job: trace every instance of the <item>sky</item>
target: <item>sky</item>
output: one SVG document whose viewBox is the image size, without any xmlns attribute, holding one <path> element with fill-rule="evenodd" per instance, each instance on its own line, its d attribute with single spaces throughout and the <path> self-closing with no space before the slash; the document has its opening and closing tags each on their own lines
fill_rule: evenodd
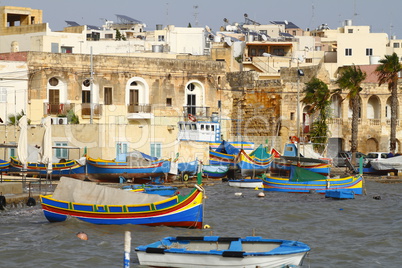
<svg viewBox="0 0 402 268">
<path fill-rule="evenodd" d="M 65 20 L 74 21 L 81 25 L 85 24 L 90 25 L 102 26 L 105 20 L 117 21 L 116 14 L 128 16 L 141 21 L 147 25 L 146 31 L 155 30 L 157 24 L 168 25 L 174 25 L 178 27 L 186 27 L 190 24 L 194 27 L 208 27 L 217 32 L 224 23 L 225 18 L 231 23 L 244 23 L 244 14 L 248 14 L 248 18 L 263 24 L 268 24 L 272 21 L 290 21 L 304 29 L 313 29 L 322 24 L 328 24 L 330 30 L 342 26 L 345 20 L 352 20 L 353 25 L 366 25 L 371 26 L 371 32 L 384 32 L 390 35 L 396 35 L 398 39 L 402 39 L 402 0 L 284 0 L 280 1 L 268 0 L 145 0 L 141 1 L 135 0 L 71 0 L 67 1 L 57 0 L 0 0 L 0 6 L 17 6 L 43 10 L 43 22 L 48 22 L 52 31 L 58 31 L 68 26 Z"/>
</svg>

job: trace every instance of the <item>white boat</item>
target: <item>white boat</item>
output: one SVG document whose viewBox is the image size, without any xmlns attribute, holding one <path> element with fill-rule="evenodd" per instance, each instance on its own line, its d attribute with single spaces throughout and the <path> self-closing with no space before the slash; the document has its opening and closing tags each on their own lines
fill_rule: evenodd
<svg viewBox="0 0 402 268">
<path fill-rule="evenodd" d="M 140 246 L 135 249 L 139 260 L 140 265 L 154 266 L 159 267 L 228 267 L 233 268 L 278 267 L 297 267 L 302 265 L 303 260 L 310 250 L 309 246 L 301 242 L 288 240 L 266 239 L 256 236 L 252 236 L 243 238 L 233 237 L 206 236 L 196 237 L 181 237 L 167 237 L 148 245 L 144 245 Z"/>
<path fill-rule="evenodd" d="M 263 187 L 263 183 L 261 179 L 238 179 L 234 180 L 228 180 L 229 186 L 243 188 L 261 188 Z"/>
</svg>

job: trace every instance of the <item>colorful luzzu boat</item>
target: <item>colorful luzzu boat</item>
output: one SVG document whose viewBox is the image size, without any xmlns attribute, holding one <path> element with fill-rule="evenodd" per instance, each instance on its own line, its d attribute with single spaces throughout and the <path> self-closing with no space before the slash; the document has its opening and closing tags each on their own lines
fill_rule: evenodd
<svg viewBox="0 0 402 268">
<path fill-rule="evenodd" d="M 203 188 L 197 183 L 194 188 L 187 196 L 177 195 L 170 197 L 166 197 L 141 193 L 137 193 L 115 188 L 99 185 L 92 182 L 87 182 L 65 177 L 62 177 L 53 194 L 54 195 L 40 195 L 42 209 L 46 218 L 51 222 L 61 222 L 73 217 L 90 223 L 99 224 L 131 224 L 155 226 L 161 225 L 175 227 L 202 228 L 203 218 Z M 198 182 L 201 183 L 201 173 Z"/>
</svg>

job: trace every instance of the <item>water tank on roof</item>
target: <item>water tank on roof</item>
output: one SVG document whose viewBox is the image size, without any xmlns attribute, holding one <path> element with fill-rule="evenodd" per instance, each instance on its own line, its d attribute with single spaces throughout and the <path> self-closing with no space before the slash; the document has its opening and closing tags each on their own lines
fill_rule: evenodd
<svg viewBox="0 0 402 268">
<path fill-rule="evenodd" d="M 345 26 L 352 26 L 352 20 L 350 19 L 346 20 L 345 21 Z"/>
<path fill-rule="evenodd" d="M 161 24 L 156 24 L 156 30 L 162 30 L 163 29 L 163 25 Z"/>
<path fill-rule="evenodd" d="M 221 37 L 219 36 L 214 36 L 214 42 L 221 42 Z"/>
<path fill-rule="evenodd" d="M 163 46 L 161 45 L 152 45 L 152 52 L 159 53 L 163 52 Z"/>
<path fill-rule="evenodd" d="M 248 42 L 253 42 L 254 40 L 254 36 L 252 35 L 248 35 Z"/>
</svg>

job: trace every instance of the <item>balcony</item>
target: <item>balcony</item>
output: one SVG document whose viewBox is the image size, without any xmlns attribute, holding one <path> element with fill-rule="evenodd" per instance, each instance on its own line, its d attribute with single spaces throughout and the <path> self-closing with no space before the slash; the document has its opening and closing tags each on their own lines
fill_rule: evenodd
<svg viewBox="0 0 402 268">
<path fill-rule="evenodd" d="M 183 106 L 183 114 L 185 118 L 189 118 L 189 114 L 193 115 L 198 120 L 205 120 L 210 121 L 211 119 L 210 107 L 192 106 Z"/>
<path fill-rule="evenodd" d="M 81 116 L 84 118 L 89 118 L 91 115 L 91 110 L 90 103 L 82 103 L 81 106 Z M 98 118 L 102 116 L 103 105 L 101 104 L 92 104 L 93 106 L 93 116 Z"/>
<path fill-rule="evenodd" d="M 51 103 L 45 102 L 44 105 L 44 112 L 43 110 L 44 115 L 66 115 L 69 110 L 74 109 L 74 104 L 60 103 Z"/>
<path fill-rule="evenodd" d="M 132 104 L 127 106 L 127 119 L 150 119 L 153 117 L 151 111 L 152 113 L 152 106 L 149 104 Z"/>
</svg>

